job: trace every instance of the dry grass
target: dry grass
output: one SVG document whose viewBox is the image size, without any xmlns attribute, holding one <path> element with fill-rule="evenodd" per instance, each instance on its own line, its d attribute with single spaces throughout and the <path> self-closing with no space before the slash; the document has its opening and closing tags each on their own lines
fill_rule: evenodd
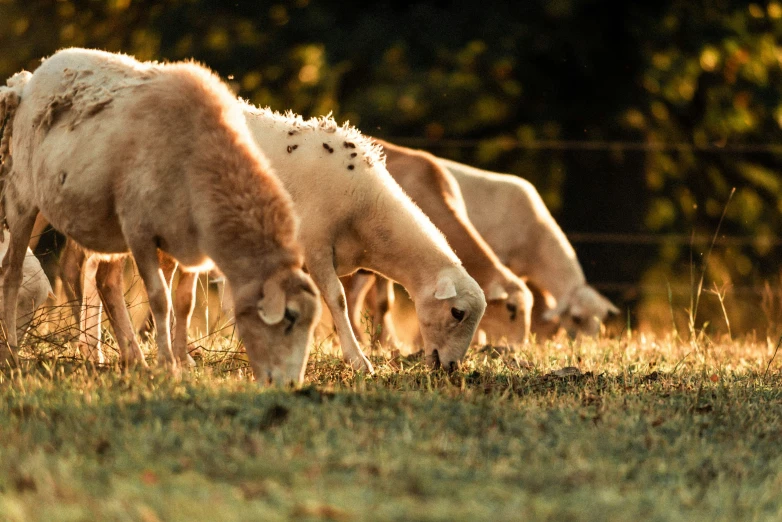
<svg viewBox="0 0 782 522">
<path fill-rule="evenodd" d="M 376 376 L 353 373 L 341 361 L 325 326 L 312 355 L 305 386 L 296 390 L 261 389 L 249 380 L 244 354 L 227 329 L 196 340 L 204 352 L 197 368 L 177 382 L 156 371 L 129 373 L 111 365 L 95 368 L 80 360 L 57 327 L 45 332 L 26 349 L 22 369 L 0 375 L 0 520 L 287 520 L 291 519 L 366 520 L 629 520 L 779 520 L 782 515 L 782 451 L 782 376 L 773 339 L 714 340 L 702 335 L 690 342 L 625 331 L 619 337 L 573 342 L 564 338 L 510 350 L 473 347 L 461 371 L 451 375 L 426 369 L 419 355 L 373 354 Z"/>
</svg>

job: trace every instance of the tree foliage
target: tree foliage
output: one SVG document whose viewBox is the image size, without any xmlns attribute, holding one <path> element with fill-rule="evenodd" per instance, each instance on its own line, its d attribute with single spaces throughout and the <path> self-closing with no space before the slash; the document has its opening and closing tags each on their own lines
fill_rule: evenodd
<svg viewBox="0 0 782 522">
<path fill-rule="evenodd" d="M 780 249 L 776 239 L 782 207 L 782 180 L 778 173 L 780 149 L 771 147 L 782 135 L 782 46 L 782 5 L 776 0 L 766 3 L 666 0 L 651 5 L 584 0 L 379 2 L 356 6 L 333 0 L 282 0 L 277 3 L 197 0 L 24 1 L 0 0 L 0 76 L 6 77 L 22 68 L 34 69 L 40 59 L 65 46 L 87 46 L 132 54 L 141 59 L 170 60 L 193 58 L 216 70 L 241 96 L 257 104 L 310 116 L 332 112 L 339 121 L 348 120 L 367 134 L 414 146 L 488 169 L 516 173 L 534 182 L 566 232 L 640 233 L 712 236 L 724 209 L 727 215 L 719 233 L 752 238 L 749 242 L 715 247 L 708 265 L 707 285 L 758 286 L 777 275 Z M 688 301 L 669 302 L 662 288 L 691 282 L 691 272 L 699 270 L 708 244 L 674 241 L 657 245 L 575 244 L 590 281 L 645 283 L 658 290 L 605 290 L 616 302 L 640 306 L 649 317 L 670 322 L 670 309 Z M 748 328 L 765 328 L 757 295 L 731 309 L 735 324 Z M 585 141 L 606 143 L 594 149 L 568 146 Z M 645 148 L 621 146 L 627 143 L 647 144 Z M 725 209 L 732 188 L 737 191 Z"/>
</svg>

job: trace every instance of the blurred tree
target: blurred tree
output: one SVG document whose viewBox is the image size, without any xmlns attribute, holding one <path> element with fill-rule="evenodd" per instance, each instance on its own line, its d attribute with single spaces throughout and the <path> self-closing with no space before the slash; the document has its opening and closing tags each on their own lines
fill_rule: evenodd
<svg viewBox="0 0 782 522">
<path fill-rule="evenodd" d="M 712 235 L 732 187 L 738 187 L 720 232 L 756 238 L 749 244 L 715 248 L 709 267 L 709 282 L 758 285 L 776 273 L 780 247 L 774 242 L 782 208 L 777 151 L 760 153 L 743 150 L 703 151 L 705 147 L 773 143 L 780 138 L 782 119 L 779 36 L 782 29 L 782 5 L 775 0 L 762 4 L 715 0 L 695 3 L 673 0 L 654 3 L 607 3 L 594 0 L 534 0 L 522 3 L 465 1 L 377 2 L 359 6 L 333 0 L 279 0 L 275 2 L 172 0 L 163 3 L 147 0 L 0 0 L 0 76 L 7 77 L 21 68 L 34 69 L 42 58 L 65 46 L 85 46 L 132 54 L 142 59 L 171 60 L 193 58 L 209 66 L 230 82 L 238 95 L 260 105 L 310 116 L 332 112 L 339 121 L 349 120 L 363 132 L 493 170 L 516 173 L 535 183 L 565 231 L 695 234 Z M 688 245 L 673 241 L 662 245 L 575 244 L 590 281 L 647 282 L 658 292 L 607 290 L 611 299 L 638 309 L 659 323 L 670 324 L 671 308 L 664 290 L 666 282 L 690 285 L 690 268 L 698 268 L 705 245 L 695 245 L 693 263 Z M 556 144 L 587 141 L 692 144 L 684 148 L 625 149 L 539 148 L 540 141 Z M 734 306 L 733 329 L 762 328 L 758 296 L 746 306 Z M 718 302 L 712 298 L 702 311 L 717 325 Z M 686 296 L 672 304 L 679 314 L 688 304 Z"/>
</svg>

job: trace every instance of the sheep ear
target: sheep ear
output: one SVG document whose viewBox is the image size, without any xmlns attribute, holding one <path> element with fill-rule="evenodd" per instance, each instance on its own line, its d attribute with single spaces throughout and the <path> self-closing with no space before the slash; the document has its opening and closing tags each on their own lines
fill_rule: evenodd
<svg viewBox="0 0 782 522">
<path fill-rule="evenodd" d="M 286 301 L 286 297 L 277 279 L 274 278 L 266 281 L 263 287 L 263 298 L 258 301 L 257 305 L 259 317 L 268 325 L 274 325 L 279 323 L 284 319 Z"/>
<path fill-rule="evenodd" d="M 608 314 L 614 315 L 618 315 L 620 313 L 620 309 L 617 307 L 607 299 L 605 299 L 605 301 L 607 305 L 607 310 Z"/>
<path fill-rule="evenodd" d="M 491 283 L 486 296 L 486 301 L 491 301 L 508 300 L 509 295 L 502 286 L 497 282 L 495 281 Z"/>
<path fill-rule="evenodd" d="M 601 294 L 595 289 L 590 286 L 588 288 L 594 293 L 598 301 L 602 306 L 605 310 L 606 315 L 619 315 L 620 311 L 610 300 Z"/>
<path fill-rule="evenodd" d="M 456 296 L 457 294 L 453 280 L 447 276 L 441 276 L 438 280 L 436 284 L 434 297 L 439 300 L 449 299 Z"/>
</svg>

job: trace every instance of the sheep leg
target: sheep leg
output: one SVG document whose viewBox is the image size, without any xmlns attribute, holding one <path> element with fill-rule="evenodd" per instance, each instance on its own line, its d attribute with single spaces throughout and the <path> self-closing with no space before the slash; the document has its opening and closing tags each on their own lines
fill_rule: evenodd
<svg viewBox="0 0 782 522">
<path fill-rule="evenodd" d="M 171 257 L 159 250 L 158 251 L 158 256 L 159 266 L 163 273 L 169 288 L 172 288 L 174 273 L 178 265 L 177 261 Z M 151 309 L 150 309 L 139 331 L 139 335 L 143 335 L 148 336 L 152 334 L 154 323 L 153 315 Z"/>
<path fill-rule="evenodd" d="M 83 249 L 78 246 L 72 239 L 68 238 L 60 254 L 59 261 L 60 273 L 63 283 L 63 287 L 70 305 L 78 328 L 81 326 L 82 302 L 83 291 L 82 290 L 82 272 L 86 259 L 86 255 Z"/>
<path fill-rule="evenodd" d="M 0 343 L 0 363 L 14 365 L 17 361 L 16 352 L 18 348 L 17 325 L 17 310 L 19 289 L 22 281 L 22 268 L 38 209 L 30 209 L 26 212 L 21 208 L 8 203 L 14 199 L 9 198 L 6 204 L 6 214 L 10 235 L 9 246 L 2 263 L 3 273 L 3 289 L 6 336 L 6 343 Z"/>
<path fill-rule="evenodd" d="M 370 291 L 374 288 L 375 274 L 367 272 L 356 272 L 350 276 L 343 278 L 343 286 L 346 290 L 347 303 L 348 313 L 350 318 L 354 333 L 358 339 L 362 339 L 366 329 L 365 325 L 362 325 L 362 316 L 365 308 L 364 304 Z M 369 332 L 371 338 L 373 333 Z"/>
<path fill-rule="evenodd" d="M 353 332 L 348 314 L 344 289 L 336 272 L 330 257 L 320 262 L 307 263 L 307 267 L 314 282 L 319 288 L 333 319 L 342 350 L 344 360 L 357 370 L 364 370 L 374 373 L 373 365 L 363 353 Z"/>
<path fill-rule="evenodd" d="M 97 256 L 87 256 L 82 267 L 81 278 L 81 288 L 82 300 L 79 309 L 79 337 L 77 346 L 84 357 L 94 362 L 101 363 L 105 362 L 101 344 L 101 337 L 102 305 L 96 281 L 96 275 L 100 261 Z"/>
<path fill-rule="evenodd" d="M 39 213 L 36 218 L 35 223 L 31 232 L 31 239 L 29 244 L 29 248 L 34 251 L 37 246 L 39 242 L 41 237 L 49 224 L 43 214 Z"/>
<path fill-rule="evenodd" d="M 179 362 L 189 366 L 194 366 L 195 362 L 187 352 L 187 335 L 195 303 L 196 284 L 198 279 L 198 273 L 189 271 L 180 271 L 180 275 L 175 294 L 174 311 L 175 316 L 173 346 L 174 354 Z"/>
<path fill-rule="evenodd" d="M 169 287 L 162 271 L 159 266 L 156 245 L 150 245 L 141 241 L 137 244 L 129 241 L 131 250 L 148 295 L 149 303 L 154 319 L 156 334 L 156 340 L 158 352 L 157 357 L 159 364 L 169 367 L 174 374 L 178 374 L 178 366 L 171 347 L 171 340 L 170 325 L 172 310 L 172 306 Z"/>
<path fill-rule="evenodd" d="M 137 364 L 143 367 L 147 366 L 144 356 L 134 335 L 134 330 L 123 293 L 124 287 L 123 272 L 125 258 L 101 262 L 95 275 L 98 291 L 115 334 L 119 346 L 121 363 L 128 366 Z"/>
<path fill-rule="evenodd" d="M 353 302 L 349 299 L 348 308 L 352 311 L 351 315 L 355 331 L 359 332 L 360 319 L 357 310 L 362 302 L 371 312 L 373 324 L 382 324 L 380 335 L 376 331 L 370 332 L 371 339 L 370 341 L 373 345 L 378 342 L 385 346 L 395 346 L 399 344 L 391 314 L 395 296 L 393 282 L 387 278 L 373 274 L 356 273 L 353 277 L 359 278 L 352 286 L 348 296 L 355 295 L 360 293 L 360 297 Z"/>
<path fill-rule="evenodd" d="M 380 336 L 379 342 L 384 345 L 397 346 L 399 343 L 392 317 L 391 310 L 395 301 L 394 285 L 393 281 L 385 278 L 379 278 L 375 284 L 375 319 L 382 321 L 382 329 Z"/>
</svg>

